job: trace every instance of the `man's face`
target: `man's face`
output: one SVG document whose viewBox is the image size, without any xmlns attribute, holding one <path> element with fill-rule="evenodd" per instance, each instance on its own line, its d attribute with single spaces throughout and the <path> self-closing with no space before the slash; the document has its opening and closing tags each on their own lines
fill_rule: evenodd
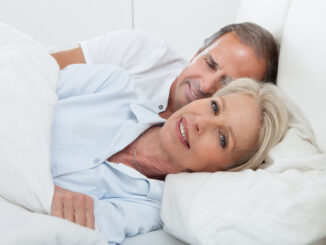
<svg viewBox="0 0 326 245">
<path fill-rule="evenodd" d="M 242 77 L 249 77 L 259 81 L 264 78 L 267 68 L 266 61 L 257 57 L 252 48 L 241 43 L 233 33 L 226 33 L 200 53 L 195 55 L 191 60 L 190 64 L 184 69 L 176 79 L 171 89 L 169 104 L 171 111 L 175 111 L 192 101 L 202 98 L 209 97 L 231 80 Z"/>
</svg>

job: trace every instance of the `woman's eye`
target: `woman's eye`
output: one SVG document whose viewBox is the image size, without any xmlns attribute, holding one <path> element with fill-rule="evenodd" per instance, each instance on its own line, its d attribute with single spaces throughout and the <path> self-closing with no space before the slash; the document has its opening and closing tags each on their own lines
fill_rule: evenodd
<svg viewBox="0 0 326 245">
<path fill-rule="evenodd" d="M 219 137 L 220 143 L 222 148 L 225 148 L 226 146 L 226 142 L 227 144 L 226 139 L 226 137 L 224 135 L 220 134 Z"/>
<path fill-rule="evenodd" d="M 211 106 L 213 111 L 215 115 L 217 115 L 219 111 L 219 108 L 216 102 L 217 101 L 211 101 Z"/>
</svg>

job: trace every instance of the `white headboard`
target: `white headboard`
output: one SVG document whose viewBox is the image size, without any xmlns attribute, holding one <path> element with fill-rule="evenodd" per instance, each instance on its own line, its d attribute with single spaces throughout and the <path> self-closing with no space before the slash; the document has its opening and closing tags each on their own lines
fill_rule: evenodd
<svg viewBox="0 0 326 245">
<path fill-rule="evenodd" d="M 326 111 L 323 106 L 326 105 L 326 74 L 325 65 L 326 45 L 325 47 L 326 37 L 325 18 L 326 2 L 322 0 L 311 1 L 299 0 L 294 1 L 288 0 L 242 0 L 239 10 L 237 21 L 252 21 L 263 26 L 271 31 L 274 35 L 280 41 L 281 45 L 277 83 L 286 95 L 300 110 L 311 126 L 315 135 L 318 147 L 324 152 L 326 152 Z"/>
<path fill-rule="evenodd" d="M 326 2 L 321 0 L 311 2 L 311 1 L 298 0 L 292 1 L 284 28 L 281 46 L 278 80 L 279 87 L 285 92 L 286 96 L 298 106 L 312 128 L 319 148 L 324 152 L 326 152 L 326 75 L 325 63 L 326 47 L 326 37 L 325 18 Z"/>
</svg>

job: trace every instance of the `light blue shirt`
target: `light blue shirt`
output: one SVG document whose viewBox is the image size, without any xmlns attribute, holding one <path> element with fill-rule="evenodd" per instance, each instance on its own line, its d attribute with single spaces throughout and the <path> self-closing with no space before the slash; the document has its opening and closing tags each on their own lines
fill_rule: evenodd
<svg viewBox="0 0 326 245">
<path fill-rule="evenodd" d="M 161 228 L 162 224 L 159 216 L 162 191 L 164 182 L 148 178 L 134 169 L 123 164 L 119 164 L 106 161 L 109 157 L 123 149 L 137 138 L 140 134 L 153 125 L 166 122 L 155 111 L 154 107 L 124 69 L 111 65 L 72 65 L 61 71 L 57 92 L 59 99 L 55 112 L 52 130 L 52 149 L 51 170 L 55 184 L 64 188 L 89 195 L 94 199 L 94 212 L 96 226 L 107 239 L 109 244 L 119 244 L 127 237 Z"/>
</svg>

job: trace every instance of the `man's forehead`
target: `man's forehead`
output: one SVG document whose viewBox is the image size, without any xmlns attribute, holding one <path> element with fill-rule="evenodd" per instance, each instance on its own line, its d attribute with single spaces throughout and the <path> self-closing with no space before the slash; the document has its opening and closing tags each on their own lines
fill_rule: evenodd
<svg viewBox="0 0 326 245">
<path fill-rule="evenodd" d="M 228 76 L 233 78 L 233 79 L 241 77 L 250 77 L 258 81 L 263 79 L 267 70 L 267 64 L 266 60 L 258 57 L 254 49 L 240 41 L 238 37 L 231 32 L 223 35 L 216 40 L 209 46 L 203 51 L 203 55 L 208 55 L 216 62 L 222 67 L 227 68 Z"/>
<path fill-rule="evenodd" d="M 217 46 L 217 44 L 215 40 L 214 43 L 213 43 L 204 49 L 199 53 L 195 56 L 195 57 L 191 62 L 191 63 L 195 63 L 198 59 L 206 55 L 213 49 Z"/>
<path fill-rule="evenodd" d="M 204 49 L 208 52 L 215 48 L 219 45 L 223 44 L 223 46 L 224 46 L 231 44 L 235 44 L 233 43 L 239 44 L 244 46 L 248 46 L 244 44 L 243 44 L 235 34 L 231 32 L 229 32 L 222 35 L 217 38 L 208 46 Z"/>
</svg>

